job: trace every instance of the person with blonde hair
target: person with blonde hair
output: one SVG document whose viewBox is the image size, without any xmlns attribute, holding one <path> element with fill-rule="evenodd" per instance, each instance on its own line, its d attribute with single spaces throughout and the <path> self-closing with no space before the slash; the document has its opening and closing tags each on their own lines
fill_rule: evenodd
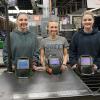
<svg viewBox="0 0 100 100">
<path fill-rule="evenodd" d="M 50 73 L 52 73 L 52 70 L 48 64 L 48 59 L 49 61 L 50 57 L 55 57 L 60 59 L 61 65 L 61 70 L 64 71 L 67 67 L 66 65 L 68 61 L 68 53 L 67 49 L 69 45 L 66 39 L 64 38 L 66 37 L 59 36 L 59 24 L 56 18 L 55 18 L 51 16 L 49 19 L 47 27 L 48 33 L 48 37 L 41 40 L 40 51 L 40 58 L 42 66 Z"/>
<path fill-rule="evenodd" d="M 84 12 L 82 16 L 81 23 L 82 21 L 81 25 L 82 23 L 82 28 L 73 35 L 70 46 L 69 53 L 69 61 L 71 66 L 73 66 L 73 68 L 77 66 L 79 59 L 80 56 L 83 55 L 87 55 L 92 57 L 93 59 L 93 70 L 99 69 L 100 67 L 100 31 L 99 33 L 98 29 L 94 28 L 94 15 L 90 10 L 89 12 L 88 10 Z"/>
<path fill-rule="evenodd" d="M 17 60 L 22 57 L 26 57 L 32 60 L 35 59 L 36 59 L 34 55 L 36 54 L 37 48 L 37 41 L 36 34 L 32 32 L 29 30 L 28 29 L 28 14 L 23 12 L 22 12 L 17 15 L 16 24 L 17 26 L 15 30 L 13 30 L 10 34 L 10 38 L 11 52 L 11 56 L 12 66 L 10 66 L 13 71 L 17 65 Z M 8 66 L 8 50 L 7 39 L 5 39 L 3 50 L 3 60 L 5 65 Z M 9 69 L 8 67 L 7 69 Z M 9 70 L 8 71 L 9 73 Z"/>
</svg>

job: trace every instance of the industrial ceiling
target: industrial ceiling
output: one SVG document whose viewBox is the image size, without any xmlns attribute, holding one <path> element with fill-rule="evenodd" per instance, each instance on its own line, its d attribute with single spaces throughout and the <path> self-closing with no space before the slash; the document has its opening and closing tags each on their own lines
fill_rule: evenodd
<svg viewBox="0 0 100 100">
<path fill-rule="evenodd" d="M 58 15 L 66 15 L 66 14 L 75 12 L 79 10 L 79 9 L 83 9 L 86 8 L 87 4 L 86 6 L 86 0 L 51 0 L 52 4 L 52 8 L 58 8 Z M 33 7 L 31 2 L 34 1 L 37 3 L 42 4 L 43 2 L 43 0 L 16 0 L 16 5 L 18 6 L 19 10 L 34 10 L 35 11 L 34 7 Z M 2 2 L 5 0 L 1 0 L 0 11 L 0 12 L 4 13 L 5 11 L 3 5 L 2 7 Z M 14 7 L 9 7 L 9 10 L 13 10 L 16 8 Z"/>
</svg>

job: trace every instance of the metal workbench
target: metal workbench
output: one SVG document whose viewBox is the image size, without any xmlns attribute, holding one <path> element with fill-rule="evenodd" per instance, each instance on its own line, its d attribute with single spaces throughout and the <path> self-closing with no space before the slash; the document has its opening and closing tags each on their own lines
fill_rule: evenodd
<svg viewBox="0 0 100 100">
<path fill-rule="evenodd" d="M 69 69 L 65 71 L 64 70 L 63 74 L 55 76 L 56 75 L 50 75 L 45 72 L 34 72 L 34 73 L 31 79 L 17 79 L 14 74 L 15 73 L 7 73 L 3 72 L 0 76 L 0 100 L 34 100 L 39 99 L 54 100 L 58 99 L 56 100 L 99 100 L 99 95 L 95 96 L 94 95 L 92 92 L 82 81 L 71 69 Z"/>
</svg>

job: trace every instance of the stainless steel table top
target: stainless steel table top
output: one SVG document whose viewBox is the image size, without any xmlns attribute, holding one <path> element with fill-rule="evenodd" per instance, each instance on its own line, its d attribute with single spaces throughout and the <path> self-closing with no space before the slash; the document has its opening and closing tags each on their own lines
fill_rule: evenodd
<svg viewBox="0 0 100 100">
<path fill-rule="evenodd" d="M 11 74 L 7 73 L 2 73 L 0 76 L 0 100 L 19 100 L 38 99 L 56 98 L 65 97 L 70 97 L 79 96 L 90 95 L 92 94 L 90 90 L 87 87 L 79 78 L 72 70 L 69 69 L 65 71 L 60 75 L 54 76 L 56 75 L 50 75 L 45 72 L 36 72 L 33 74 L 32 79 L 17 79 L 14 74 L 15 73 Z"/>
</svg>

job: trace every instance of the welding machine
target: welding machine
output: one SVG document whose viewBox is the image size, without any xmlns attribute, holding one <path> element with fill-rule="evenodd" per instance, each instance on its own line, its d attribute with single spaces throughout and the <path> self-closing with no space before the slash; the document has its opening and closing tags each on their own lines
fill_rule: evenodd
<svg viewBox="0 0 100 100">
<path fill-rule="evenodd" d="M 82 75 L 91 75 L 93 71 L 92 69 L 94 68 L 92 68 L 93 64 L 93 58 L 91 56 L 83 55 L 81 57 L 80 55 L 79 62 L 80 70 Z"/>
</svg>

